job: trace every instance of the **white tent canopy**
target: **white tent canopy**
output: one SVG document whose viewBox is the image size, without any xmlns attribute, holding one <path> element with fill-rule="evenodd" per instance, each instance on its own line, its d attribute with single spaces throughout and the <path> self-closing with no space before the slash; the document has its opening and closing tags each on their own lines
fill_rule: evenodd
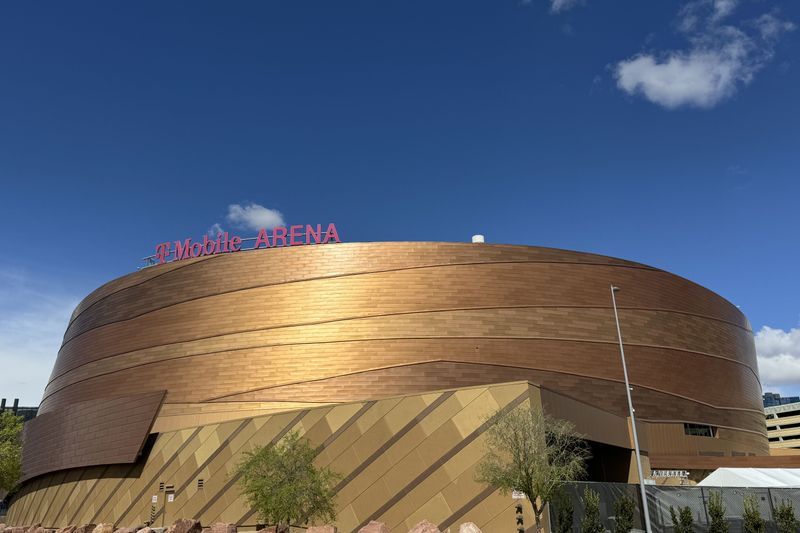
<svg viewBox="0 0 800 533">
<path fill-rule="evenodd" d="M 800 488 L 800 468 L 719 468 L 699 483 L 700 486 L 721 487 L 791 487 Z"/>
</svg>

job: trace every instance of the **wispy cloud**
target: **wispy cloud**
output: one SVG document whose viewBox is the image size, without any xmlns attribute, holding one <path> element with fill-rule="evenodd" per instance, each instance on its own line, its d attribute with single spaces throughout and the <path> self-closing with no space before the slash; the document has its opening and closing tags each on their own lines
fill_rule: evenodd
<svg viewBox="0 0 800 533">
<path fill-rule="evenodd" d="M 19 398 L 22 405 L 37 405 L 43 393 L 71 314 L 78 302 L 78 298 L 67 295 L 59 288 L 37 280 L 29 273 L 0 267 L 0 369 L 0 396 L 10 399 Z"/>
<path fill-rule="evenodd" d="M 232 204 L 228 206 L 228 211 L 225 219 L 227 223 L 236 228 L 252 230 L 259 230 L 263 228 L 272 229 L 276 227 L 285 225 L 285 221 L 281 212 L 275 209 L 271 209 L 255 203 L 249 203 L 245 204 Z M 207 232 L 211 237 L 215 237 L 224 231 L 223 225 L 218 222 L 212 225 Z"/>
<path fill-rule="evenodd" d="M 550 9 L 552 13 L 559 13 L 573 8 L 584 3 L 585 0 L 548 0 L 550 4 Z M 534 0 L 521 0 L 520 3 L 523 4 L 531 4 Z"/>
<path fill-rule="evenodd" d="M 800 393 L 800 328 L 792 328 L 788 330 L 778 329 L 765 326 L 755 334 L 756 349 L 758 356 L 759 371 L 764 390 Z"/>
<path fill-rule="evenodd" d="M 669 109 L 688 107 L 711 108 L 735 94 L 740 87 L 749 84 L 755 76 L 773 57 L 775 43 L 782 33 L 795 29 L 793 22 L 780 20 L 774 12 L 765 14 L 754 20 L 746 21 L 736 26 L 725 22 L 738 5 L 737 0 L 694 0 L 684 5 L 678 13 L 678 29 L 686 35 L 690 45 L 685 49 L 662 52 L 642 53 L 617 63 L 614 69 L 618 87 L 628 94 L 641 96 L 654 103 Z"/>
<path fill-rule="evenodd" d="M 579 5 L 583 3 L 583 0 L 550 0 L 551 6 L 551 11 L 556 13 L 568 10 Z"/>
</svg>

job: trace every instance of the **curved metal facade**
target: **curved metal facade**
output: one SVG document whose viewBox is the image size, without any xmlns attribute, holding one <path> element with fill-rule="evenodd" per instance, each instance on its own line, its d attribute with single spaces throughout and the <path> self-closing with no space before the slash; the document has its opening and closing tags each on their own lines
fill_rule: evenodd
<svg viewBox="0 0 800 533">
<path fill-rule="evenodd" d="M 626 405 L 609 291 L 610 283 L 623 288 L 617 297 L 635 405 L 642 420 L 657 424 L 697 423 L 717 426 L 719 438 L 702 445 L 737 455 L 768 452 L 753 338 L 748 321 L 735 307 L 715 293 L 675 275 L 645 265 L 598 255 L 535 247 L 479 244 L 394 242 L 341 244 L 259 250 L 170 263 L 133 273 L 102 286 L 81 302 L 72 316 L 40 408 L 41 419 L 29 428 L 24 451 L 25 478 L 69 467 L 108 464 L 108 455 L 98 448 L 69 450 L 56 457 L 45 443 L 54 436 L 47 415 L 94 405 L 101 418 L 127 428 L 126 441 L 136 443 L 118 462 L 130 462 L 140 452 L 148 433 L 234 419 L 251 414 L 477 385 L 528 380 L 624 417 Z M 697 453 L 697 445 L 674 431 L 651 445 L 651 454 Z M 148 394 L 150 407 L 132 423 L 122 406 Z M 80 416 L 70 430 L 77 434 L 92 430 L 93 416 Z M 67 445 L 79 447 L 79 441 L 66 439 Z"/>
</svg>

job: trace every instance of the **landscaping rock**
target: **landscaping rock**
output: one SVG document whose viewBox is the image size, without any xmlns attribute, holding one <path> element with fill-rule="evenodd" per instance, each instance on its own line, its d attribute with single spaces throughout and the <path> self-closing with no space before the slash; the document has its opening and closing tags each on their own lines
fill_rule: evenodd
<svg viewBox="0 0 800 533">
<path fill-rule="evenodd" d="M 119 528 L 114 531 L 113 533 L 137 533 L 138 529 L 137 528 L 129 527 L 122 527 L 124 528 Z"/>
<path fill-rule="evenodd" d="M 77 526 L 72 525 L 64 528 L 58 529 L 56 533 L 74 533 L 75 530 Z"/>
<path fill-rule="evenodd" d="M 103 523 L 99 524 L 94 528 L 92 533 L 113 533 L 114 531 L 114 525 L 109 523 Z"/>
<path fill-rule="evenodd" d="M 390 533 L 389 528 L 383 523 L 375 521 L 371 521 L 365 526 L 360 529 L 358 533 Z"/>
<path fill-rule="evenodd" d="M 12 533 L 25 533 L 27 528 L 23 527 L 11 527 Z"/>
<path fill-rule="evenodd" d="M 202 527 L 201 523 L 197 520 L 189 519 L 178 519 L 171 525 L 167 531 L 167 533 L 202 533 Z"/>
<path fill-rule="evenodd" d="M 40 523 L 33 525 L 26 528 L 26 532 L 29 533 L 36 533 L 36 530 L 41 528 L 42 524 Z"/>
<path fill-rule="evenodd" d="M 437 526 L 433 524 L 426 520 L 423 520 L 414 526 L 408 533 L 441 533 Z"/>
<path fill-rule="evenodd" d="M 468 523 L 461 524 L 459 528 L 459 533 L 483 533 L 475 524 L 471 522 L 466 522 Z"/>
<path fill-rule="evenodd" d="M 145 527 L 143 528 L 138 530 L 137 533 L 154 533 L 153 529 L 149 527 Z"/>
<path fill-rule="evenodd" d="M 210 533 L 237 533 L 237 528 L 235 524 L 219 522 L 217 522 L 213 524 L 209 527 Z"/>
<path fill-rule="evenodd" d="M 330 525 L 324 525 L 322 526 L 312 526 L 307 529 L 306 533 L 337 533 L 337 527 Z"/>
<path fill-rule="evenodd" d="M 73 532 L 74 533 L 93 533 L 96 526 L 96 524 L 86 524 L 76 528 Z"/>
</svg>

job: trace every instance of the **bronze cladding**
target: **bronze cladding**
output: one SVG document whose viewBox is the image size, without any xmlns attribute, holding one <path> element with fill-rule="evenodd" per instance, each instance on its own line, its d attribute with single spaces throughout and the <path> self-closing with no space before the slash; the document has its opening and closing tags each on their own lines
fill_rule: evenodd
<svg viewBox="0 0 800 533">
<path fill-rule="evenodd" d="M 584 253 L 536 247 L 480 244 L 395 242 L 338 244 L 261 250 L 182 261 L 149 268 L 112 281 L 93 292 L 74 311 L 41 405 L 41 432 L 61 432 L 47 415 L 78 405 L 108 404 L 109 398 L 166 390 L 165 409 L 174 407 L 201 426 L 210 406 L 223 403 L 233 419 L 240 413 L 230 405 L 307 405 L 379 399 L 395 395 L 528 379 L 621 416 L 626 412 L 609 286 L 619 285 L 618 306 L 638 415 L 654 424 L 702 423 L 726 428 L 728 439 L 745 452 L 763 454 L 767 449 L 753 338 L 748 321 L 737 308 L 713 292 L 665 271 L 628 261 Z M 108 462 L 102 450 L 64 451 L 69 461 L 57 457 L 29 471 L 35 473 Z M 40 439 L 27 439 L 26 457 L 41 457 L 49 452 Z M 653 445 L 651 453 L 668 455 L 676 452 Z M 129 455 L 114 460 L 129 462 Z"/>
<path fill-rule="evenodd" d="M 165 395 L 165 391 L 156 391 L 137 395 L 86 401 L 63 406 L 55 410 L 42 414 L 25 424 L 23 439 L 25 443 L 22 459 L 23 465 L 23 480 L 51 471 L 84 466 L 134 462 L 142 450 Z"/>
</svg>

